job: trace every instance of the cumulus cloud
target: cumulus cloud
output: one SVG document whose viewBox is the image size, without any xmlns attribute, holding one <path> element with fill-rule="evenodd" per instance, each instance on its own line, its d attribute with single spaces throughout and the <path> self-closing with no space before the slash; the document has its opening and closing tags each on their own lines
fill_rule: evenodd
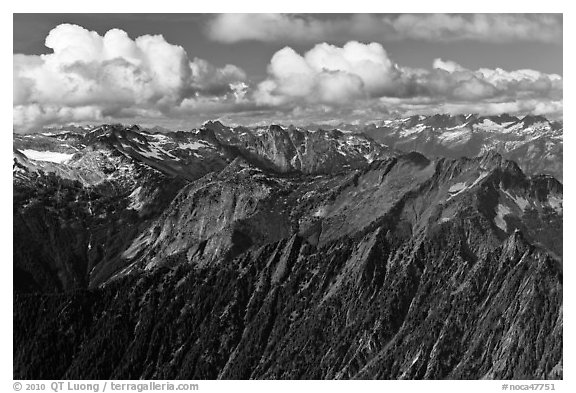
<svg viewBox="0 0 576 393">
<path fill-rule="evenodd" d="M 196 58 L 189 64 L 192 72 L 192 81 L 191 86 L 194 91 L 204 94 L 215 95 L 221 95 L 235 89 L 231 88 L 238 83 L 243 83 L 247 78 L 246 74 L 243 70 L 236 66 L 228 64 L 221 68 L 217 68 L 205 60 Z"/>
<path fill-rule="evenodd" d="M 254 95 L 257 103 L 275 106 L 288 106 L 302 103 L 326 105 L 343 105 L 360 100 L 368 100 L 382 97 L 408 99 L 416 97 L 432 99 L 437 103 L 495 101 L 499 102 L 536 99 L 560 100 L 562 96 L 562 77 L 554 74 L 546 74 L 532 70 L 507 71 L 500 69 L 488 69 L 470 70 L 452 61 L 439 59 L 435 59 L 430 70 L 405 68 L 393 62 L 380 44 L 376 43 L 364 44 L 353 41 L 339 47 L 324 43 L 316 45 L 302 56 L 288 46 L 274 54 L 268 67 L 268 78 L 259 84 Z"/>
<path fill-rule="evenodd" d="M 438 58 L 433 61 L 433 69 L 438 69 L 443 70 L 449 72 L 459 71 L 463 71 L 465 69 L 464 68 L 455 62 L 449 60 L 447 61 L 442 60 L 441 58 Z"/>
<path fill-rule="evenodd" d="M 269 78 L 260 84 L 255 95 L 257 102 L 277 105 L 292 101 L 306 101 L 312 103 L 341 104 L 355 99 L 375 97 L 388 94 L 393 94 L 402 89 L 401 79 L 403 74 L 390 59 L 382 46 L 376 43 L 366 44 L 352 41 L 341 47 L 330 45 L 326 43 L 318 44 L 302 56 L 291 48 L 287 47 L 275 53 L 272 58 L 268 67 Z"/>
<path fill-rule="evenodd" d="M 562 76 L 525 69 L 513 71 L 483 68 L 472 70 L 448 59 L 435 59 L 428 70 L 408 68 L 395 63 L 381 44 L 350 41 L 340 46 L 326 43 L 317 44 L 302 54 L 288 46 L 276 52 L 270 59 L 265 79 L 257 84 L 249 81 L 245 72 L 232 64 L 217 68 L 205 60 L 189 56 L 182 47 L 169 43 L 161 35 L 145 35 L 132 39 L 123 30 L 113 29 L 102 35 L 75 25 L 64 24 L 53 29 L 46 38 L 46 45 L 52 53 L 32 56 L 19 54 L 13 55 L 13 122 L 16 130 L 31 129 L 56 123 L 118 121 L 158 123 L 223 116 L 241 121 L 267 116 L 266 121 L 306 117 L 310 119 L 342 119 L 377 118 L 389 113 L 468 112 L 495 113 L 499 111 L 562 115 Z M 278 30 L 286 29 L 284 16 L 279 15 Z M 308 27 L 305 20 L 300 22 L 306 34 Z"/>
<path fill-rule="evenodd" d="M 250 40 L 269 42 L 300 43 L 326 41 L 336 43 L 344 43 L 352 38 L 365 41 L 375 40 L 380 41 L 391 41 L 405 39 L 413 39 L 425 41 L 449 41 L 470 40 L 488 42 L 530 41 L 561 44 L 562 40 L 562 14 L 411 14 L 377 15 L 356 14 L 328 19 L 310 15 L 266 14 L 222 14 L 213 18 L 208 24 L 207 33 L 213 40 L 229 43 Z"/>
<path fill-rule="evenodd" d="M 97 33 L 72 24 L 62 24 L 51 30 L 44 43 L 53 53 L 37 56 L 13 55 L 14 85 L 13 89 L 14 127 L 30 128 L 53 122 L 95 120 L 136 111 L 167 113 L 186 99 L 192 97 L 208 96 L 234 100 L 238 84 L 247 80 L 244 71 L 233 65 L 218 68 L 199 58 L 190 59 L 182 47 L 168 43 L 161 35 L 145 35 L 132 39 L 123 30 L 113 29 L 101 36 Z"/>
</svg>

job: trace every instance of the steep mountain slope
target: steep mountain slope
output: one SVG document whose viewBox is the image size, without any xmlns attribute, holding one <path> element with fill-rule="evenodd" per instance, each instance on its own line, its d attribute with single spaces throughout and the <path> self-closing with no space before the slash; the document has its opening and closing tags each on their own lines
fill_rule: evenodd
<svg viewBox="0 0 576 393">
<path fill-rule="evenodd" d="M 527 177 L 517 164 L 491 151 L 474 158 L 430 159 L 418 153 L 398 154 L 368 139 L 340 132 L 314 132 L 270 126 L 267 130 L 223 127 L 220 123 L 208 123 L 200 130 L 161 137 L 135 128 L 105 127 L 82 134 L 74 157 L 45 173 L 15 145 L 14 190 L 15 287 L 14 302 L 14 378 L 166 379 L 237 378 L 529 379 L 562 378 L 562 184 L 550 176 Z"/>
<path fill-rule="evenodd" d="M 97 290 L 58 296 L 18 295 L 17 309 L 30 311 L 15 313 L 15 377 L 104 378 L 438 378 L 561 378 L 562 315 L 561 308 L 561 271 L 557 263 L 525 242 L 518 232 L 486 256 L 475 261 L 463 245 L 465 240 L 452 233 L 441 233 L 413 249 L 397 246 L 401 239 L 391 239 L 387 231 L 376 231 L 355 242 L 350 239 L 317 251 L 299 238 L 270 245 L 227 265 L 198 269 L 182 263 L 176 269 L 159 269 L 141 277 L 131 275 Z"/>
<path fill-rule="evenodd" d="M 562 256 L 561 224 L 562 210 L 562 184 L 549 177 L 526 178 L 516 164 L 493 153 L 474 159 L 430 161 L 416 152 L 383 161 L 376 161 L 365 168 L 330 176 L 270 176 L 244 162 L 235 161 L 218 175 L 209 175 L 182 189 L 171 205 L 157 221 L 134 242 L 124 254 L 127 260 L 141 260 L 149 268 L 174 255 L 183 254 L 190 263 L 198 259 L 200 266 L 224 258 L 234 248 L 233 256 L 253 245 L 270 243 L 297 232 L 315 246 L 321 246 L 344 236 L 360 233 L 393 217 L 397 225 L 415 236 L 470 213 L 489 234 L 474 240 L 475 246 L 484 247 L 496 244 L 516 229 L 521 229 L 533 242 L 537 242 L 557 256 Z"/>
<path fill-rule="evenodd" d="M 209 173 L 220 171 L 235 160 L 247 160 L 264 169 L 274 172 L 325 172 L 361 166 L 375 157 L 385 155 L 386 149 L 360 136 L 333 135 L 321 152 L 316 146 L 323 146 L 322 133 L 287 131 L 278 126 L 271 126 L 268 131 L 258 130 L 228 129 L 221 125 L 211 123 L 199 130 L 166 134 L 154 134 L 135 126 L 105 125 L 87 130 L 78 128 L 25 135 L 16 135 L 14 142 L 14 206 L 15 262 L 17 287 L 58 290 L 85 287 L 90 283 L 105 280 L 123 263 L 121 253 L 140 231 L 147 221 L 163 211 L 181 187 Z M 298 140 L 292 143 L 290 136 Z"/>
<path fill-rule="evenodd" d="M 464 156 L 473 157 L 488 151 L 495 151 L 507 158 L 516 161 L 525 172 L 531 175 L 548 174 L 562 181 L 563 133 L 563 125 L 559 122 L 552 122 L 541 116 L 527 116 L 521 119 L 513 116 L 505 115 L 484 117 L 475 115 L 435 115 L 431 116 L 413 116 L 409 118 L 384 121 L 367 127 L 360 131 L 377 141 L 397 149 L 407 151 L 417 151 L 429 157 L 439 156 L 457 158 Z"/>
<path fill-rule="evenodd" d="M 108 181 L 91 186 L 85 186 L 80 182 L 62 178 L 52 173 L 44 174 L 28 173 L 14 185 L 13 225 L 14 247 L 14 287 L 16 291 L 26 290 L 59 291 L 86 287 L 93 278 L 113 267 L 119 252 L 139 232 L 139 228 L 146 225 L 147 220 L 163 211 L 176 193 L 184 185 L 180 179 L 171 179 L 164 175 L 136 165 L 132 173 L 135 177 L 124 182 Z M 138 192 L 138 199 L 134 199 L 134 190 Z"/>
</svg>

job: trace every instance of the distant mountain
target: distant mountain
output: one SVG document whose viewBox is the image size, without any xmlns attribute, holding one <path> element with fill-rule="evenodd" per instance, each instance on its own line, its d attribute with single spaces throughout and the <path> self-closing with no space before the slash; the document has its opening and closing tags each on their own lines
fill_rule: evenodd
<svg viewBox="0 0 576 393">
<path fill-rule="evenodd" d="M 56 172 L 66 163 L 69 174 L 60 173 L 64 177 L 95 183 L 106 180 L 108 176 L 101 169 L 114 164 L 107 162 L 114 158 L 144 164 L 168 175 L 194 180 L 212 171 L 222 169 L 238 156 L 255 165 L 277 173 L 301 172 L 306 173 L 326 173 L 360 167 L 376 159 L 388 157 L 392 154 L 389 149 L 361 135 L 349 135 L 336 130 L 311 132 L 303 129 L 286 128 L 276 125 L 251 129 L 243 127 L 229 128 L 218 122 L 207 122 L 201 129 L 163 134 L 150 132 L 137 126 L 103 125 L 81 134 L 68 132 L 14 135 L 15 160 L 22 166 L 30 165 L 22 155 L 35 161 L 35 167 L 44 166 L 46 170 Z M 87 180 L 88 172 L 93 180 Z"/>
<path fill-rule="evenodd" d="M 432 157 L 376 142 L 375 137 L 332 129 L 307 130 L 295 127 L 228 127 L 214 120 L 195 130 L 161 134 L 135 126 L 105 125 L 86 130 L 14 136 L 13 192 L 14 342 L 14 379 L 214 379 L 283 378 L 346 379 L 554 379 L 562 378 L 562 249 L 563 185 L 551 175 L 526 175 L 518 164 L 488 149 L 468 158 Z M 394 135 L 439 135 L 471 127 L 473 134 L 489 123 L 473 116 L 399 119 L 373 128 Z M 499 117 L 488 120 L 511 132 L 535 132 L 542 119 Z"/>
<path fill-rule="evenodd" d="M 563 137 L 563 126 L 561 122 L 552 122 L 541 116 L 527 116 L 520 118 L 504 114 L 496 116 L 460 115 L 456 116 L 446 115 L 416 116 L 395 120 L 388 120 L 356 130 L 392 148 L 407 151 L 417 151 L 431 157 L 445 157 L 458 158 L 463 156 L 472 157 L 491 151 L 498 152 L 507 158 L 516 161 L 525 172 L 532 175 L 541 174 L 551 175 L 562 181 Z"/>
</svg>

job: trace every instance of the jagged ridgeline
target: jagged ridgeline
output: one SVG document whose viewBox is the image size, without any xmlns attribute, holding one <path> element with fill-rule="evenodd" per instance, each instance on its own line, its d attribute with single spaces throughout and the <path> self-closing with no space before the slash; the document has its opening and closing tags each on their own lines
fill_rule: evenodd
<svg viewBox="0 0 576 393">
<path fill-rule="evenodd" d="M 562 152 L 561 125 L 536 117 L 429 117 L 396 120 L 357 131 L 349 127 L 317 131 L 293 127 L 228 127 L 213 121 L 194 131 L 166 133 L 119 125 L 53 130 L 39 134 L 14 135 L 14 262 L 14 379 L 246 379 L 250 378 L 329 379 L 548 379 L 562 378 L 562 185 L 555 177 Z M 510 143 L 529 152 L 546 149 L 548 156 L 519 163 L 508 159 Z M 481 147 L 457 154 L 458 146 L 470 146 L 475 139 Z M 428 136 L 432 143 L 419 143 Z M 412 134 L 414 145 L 406 144 Z"/>
</svg>

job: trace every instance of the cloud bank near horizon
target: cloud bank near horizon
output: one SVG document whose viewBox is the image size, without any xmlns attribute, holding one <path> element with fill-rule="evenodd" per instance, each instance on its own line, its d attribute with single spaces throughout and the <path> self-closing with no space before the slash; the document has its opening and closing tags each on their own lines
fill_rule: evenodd
<svg viewBox="0 0 576 393">
<path fill-rule="evenodd" d="M 244 70 L 232 64 L 217 68 L 207 60 L 194 57 L 179 46 L 169 43 L 160 35 L 145 35 L 132 39 L 121 29 L 111 29 L 103 35 L 76 25 L 62 24 L 52 29 L 46 38 L 46 45 L 53 53 L 41 55 L 14 55 L 13 121 L 15 130 L 28 130 L 57 124 L 114 121 L 118 119 L 129 119 L 167 125 L 208 118 L 221 117 L 246 124 L 282 120 L 303 123 L 339 119 L 373 120 L 389 114 L 398 115 L 420 113 L 533 113 L 562 118 L 562 76 L 527 69 L 511 71 L 484 68 L 470 70 L 452 61 L 437 58 L 429 69 L 413 69 L 395 63 L 381 43 L 349 41 L 340 46 L 323 42 L 300 54 L 288 45 L 274 53 L 268 64 L 266 78 L 261 81 L 249 80 Z"/>
<path fill-rule="evenodd" d="M 206 29 L 208 36 L 213 40 L 226 43 L 234 43 L 242 41 L 276 42 L 285 43 L 315 43 L 323 41 L 341 44 L 348 42 L 351 36 L 358 40 L 369 41 L 395 41 L 407 39 L 432 42 L 475 41 L 497 43 L 530 41 L 562 45 L 562 14 L 389 14 L 385 15 L 363 14 L 353 14 L 334 19 L 323 19 L 313 15 L 279 14 L 219 14 L 210 20 Z"/>
</svg>

